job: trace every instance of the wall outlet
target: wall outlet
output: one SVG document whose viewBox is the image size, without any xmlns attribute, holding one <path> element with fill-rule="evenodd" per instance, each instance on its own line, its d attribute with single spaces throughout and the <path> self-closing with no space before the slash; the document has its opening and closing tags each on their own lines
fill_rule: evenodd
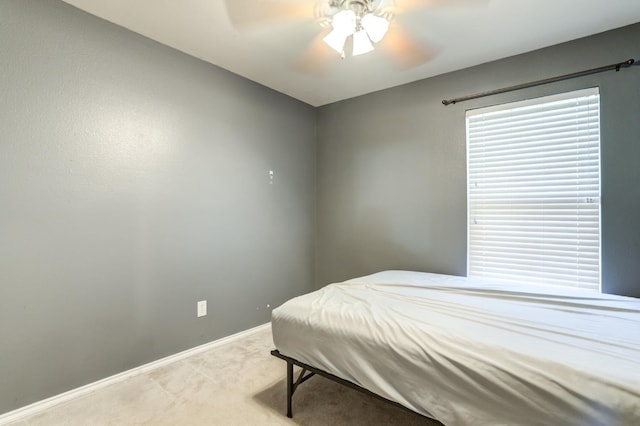
<svg viewBox="0 0 640 426">
<path fill-rule="evenodd" d="M 197 317 L 207 316 L 207 301 L 205 300 L 201 301 L 198 301 L 197 304 Z"/>
</svg>

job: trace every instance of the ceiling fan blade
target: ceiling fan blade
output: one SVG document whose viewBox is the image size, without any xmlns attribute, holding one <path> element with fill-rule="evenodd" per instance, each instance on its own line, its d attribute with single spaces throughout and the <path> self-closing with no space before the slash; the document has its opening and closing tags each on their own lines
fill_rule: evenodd
<svg viewBox="0 0 640 426">
<path fill-rule="evenodd" d="M 327 27 L 314 37 L 303 55 L 294 63 L 293 68 L 300 73 L 318 76 L 326 75 L 330 66 L 340 60 L 340 56 L 323 41 L 324 38 L 332 29 Z"/>
<path fill-rule="evenodd" d="M 433 49 L 430 49 L 418 42 L 412 37 L 395 22 L 392 22 L 390 29 L 382 41 L 376 44 L 383 50 L 395 61 L 397 67 L 403 70 L 409 69 L 423 64 L 435 57 L 436 53 Z"/>
<path fill-rule="evenodd" d="M 397 15 L 409 11 L 417 9 L 438 6 L 444 6 L 448 5 L 453 6 L 486 6 L 489 2 L 489 0 L 395 0 L 395 11 Z"/>
<path fill-rule="evenodd" d="M 395 0 L 395 8 L 397 12 L 403 12 L 414 9 L 428 7 L 434 4 L 440 3 L 443 0 Z"/>
<path fill-rule="evenodd" d="M 311 0 L 300 1 L 272 0 L 225 0 L 225 5 L 228 17 L 233 25 L 238 29 L 245 29 L 249 27 L 305 19 L 310 19 L 314 18 L 314 10 L 315 2 Z"/>
</svg>

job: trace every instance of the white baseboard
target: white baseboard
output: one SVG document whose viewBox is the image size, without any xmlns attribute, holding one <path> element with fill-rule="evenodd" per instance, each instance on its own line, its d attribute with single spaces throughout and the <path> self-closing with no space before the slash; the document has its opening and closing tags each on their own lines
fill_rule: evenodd
<svg viewBox="0 0 640 426">
<path fill-rule="evenodd" d="M 105 387 L 153 370 L 180 360 L 245 337 L 269 327 L 271 323 L 267 323 L 196 347 L 195 347 L 117 374 L 80 387 L 71 390 L 0 415 L 0 426 L 5 425 L 11 422 L 17 421 L 45 410 Z"/>
</svg>

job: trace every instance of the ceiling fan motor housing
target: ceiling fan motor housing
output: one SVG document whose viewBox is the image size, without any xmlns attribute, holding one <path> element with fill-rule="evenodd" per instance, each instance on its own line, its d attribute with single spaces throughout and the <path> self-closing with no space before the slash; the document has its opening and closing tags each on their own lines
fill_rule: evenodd
<svg viewBox="0 0 640 426">
<path fill-rule="evenodd" d="M 389 21 L 393 18 L 393 14 L 394 0 L 328 0 L 329 9 L 328 14 L 332 16 L 343 10 L 352 10 L 356 15 L 359 20 L 364 16 L 369 13 L 373 14 L 377 16 L 383 17 Z"/>
</svg>

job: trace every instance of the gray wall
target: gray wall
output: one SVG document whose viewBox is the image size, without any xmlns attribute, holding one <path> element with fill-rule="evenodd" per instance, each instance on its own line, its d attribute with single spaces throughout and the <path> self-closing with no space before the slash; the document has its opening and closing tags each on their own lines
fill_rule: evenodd
<svg viewBox="0 0 640 426">
<path fill-rule="evenodd" d="M 271 307 L 313 288 L 315 139 L 316 111 L 312 107 L 88 15 L 58 1 L 1 0 L 0 9 L 0 413 L 238 331 L 269 322 Z M 209 316 L 196 319 L 196 300 L 208 299 Z M 275 172 L 274 184 L 269 184 L 269 169 Z"/>
<path fill-rule="evenodd" d="M 465 110 L 495 104 L 599 85 L 601 93 L 602 274 L 604 292 L 640 297 L 640 67 L 586 77 L 444 107 L 441 100 L 624 61 L 629 58 L 640 59 L 640 23 L 614 31 L 459 71 L 322 107 L 318 115 L 316 284 L 321 286 L 334 281 L 387 269 L 404 269 L 466 275 L 466 173 Z"/>
<path fill-rule="evenodd" d="M 466 181 L 464 109 L 600 85 L 602 106 L 603 278 L 606 292 L 640 296 L 640 188 L 640 119 L 640 68 L 599 75 L 447 107 L 440 105 L 442 99 L 620 61 L 640 53 L 640 25 L 484 65 L 315 109 L 234 75 L 92 17 L 58 1 L 1 0 L 0 13 L 0 413 L 159 358 L 268 321 L 271 307 L 312 288 L 315 251 L 316 285 L 384 269 L 399 268 L 465 275 L 466 269 Z M 195 318 L 196 300 L 209 300 L 209 316 Z M 269 183 L 268 170 L 275 170 L 274 184 Z"/>
</svg>

